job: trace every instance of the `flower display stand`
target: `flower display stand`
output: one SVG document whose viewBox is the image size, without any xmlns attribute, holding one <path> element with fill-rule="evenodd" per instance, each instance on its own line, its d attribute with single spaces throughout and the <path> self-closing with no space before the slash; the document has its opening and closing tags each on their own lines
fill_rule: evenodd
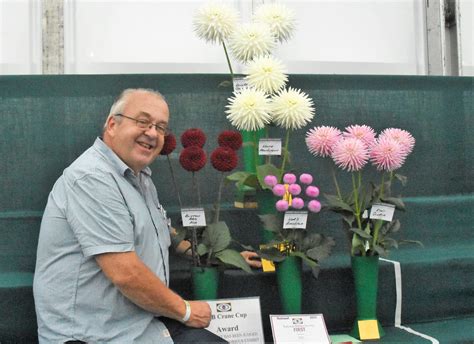
<svg viewBox="0 0 474 344">
<path fill-rule="evenodd" d="M 217 299 L 218 295 L 219 277 L 219 272 L 217 267 L 192 267 L 191 270 L 193 286 L 193 292 L 195 299 L 202 300 L 212 300 Z"/>
<path fill-rule="evenodd" d="M 379 335 L 381 338 L 384 334 L 382 327 L 377 319 L 377 302 L 378 280 L 379 258 L 378 256 L 353 256 L 351 259 L 351 264 L 353 273 L 357 308 L 357 317 L 350 335 L 361 340 L 359 325 L 359 321 L 366 320 L 375 320 L 378 328 Z"/>
<path fill-rule="evenodd" d="M 276 272 L 282 309 L 285 314 L 301 314 L 302 308 L 302 262 L 301 258 L 294 256 L 288 256 L 285 260 L 276 264 Z"/>
<path fill-rule="evenodd" d="M 258 190 L 256 195 L 258 206 L 258 214 L 261 215 L 275 214 L 278 212 L 275 208 L 275 199 L 272 191 L 268 190 Z M 274 236 L 273 232 L 265 228 L 262 223 L 261 228 L 262 242 L 267 243 L 272 240 Z"/>
</svg>

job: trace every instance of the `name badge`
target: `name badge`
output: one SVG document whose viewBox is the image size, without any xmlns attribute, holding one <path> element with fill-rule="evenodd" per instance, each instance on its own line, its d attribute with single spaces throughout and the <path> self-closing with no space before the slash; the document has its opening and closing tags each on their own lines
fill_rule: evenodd
<svg viewBox="0 0 474 344">
<path fill-rule="evenodd" d="M 308 211 L 286 211 L 284 217 L 284 221 L 283 228 L 286 229 L 305 229 L 307 224 Z"/>
<path fill-rule="evenodd" d="M 259 147 L 258 154 L 260 155 L 277 156 L 281 156 L 282 154 L 282 142 L 281 138 L 269 138 L 267 139 L 260 139 L 259 142 Z"/>
<path fill-rule="evenodd" d="M 374 203 L 372 207 L 370 213 L 370 219 L 376 219 L 386 221 L 392 221 L 395 209 L 395 206 L 391 204 L 381 203 Z"/>
<path fill-rule="evenodd" d="M 181 216 L 184 228 L 185 227 L 205 227 L 206 225 L 205 213 L 203 208 L 184 208 L 182 209 L 181 210 Z"/>
</svg>

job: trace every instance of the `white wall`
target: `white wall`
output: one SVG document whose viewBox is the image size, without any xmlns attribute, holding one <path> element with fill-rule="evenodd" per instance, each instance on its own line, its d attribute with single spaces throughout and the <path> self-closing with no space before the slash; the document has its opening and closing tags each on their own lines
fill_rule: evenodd
<svg viewBox="0 0 474 344">
<path fill-rule="evenodd" d="M 41 5 L 40 0 L 0 0 L 0 74 L 36 74 L 41 73 Z"/>
<path fill-rule="evenodd" d="M 65 73 L 227 73 L 227 66 L 222 48 L 199 40 L 192 30 L 192 14 L 205 0 L 64 0 Z M 298 23 L 295 35 L 288 43 L 278 46 L 275 54 L 282 58 L 291 73 L 352 74 L 408 74 L 423 75 L 427 73 L 424 0 L 280 0 L 295 11 Z M 41 0 L 0 0 L 0 74 L 30 74 L 41 73 Z M 473 38 L 474 0 L 459 0 L 459 7 L 462 12 L 460 26 L 462 75 L 474 75 Z M 249 20 L 253 7 L 262 2 L 275 2 L 271 0 L 224 0 L 237 8 L 245 20 Z M 242 68 L 234 63 L 235 72 L 241 72 Z"/>
</svg>

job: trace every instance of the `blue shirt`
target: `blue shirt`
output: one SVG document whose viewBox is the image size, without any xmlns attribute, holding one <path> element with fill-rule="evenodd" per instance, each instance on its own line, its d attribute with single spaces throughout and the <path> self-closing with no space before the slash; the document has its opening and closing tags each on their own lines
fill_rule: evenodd
<svg viewBox="0 0 474 344">
<path fill-rule="evenodd" d="M 75 339 L 89 342 L 152 343 L 172 343 L 166 328 L 156 316 L 134 304 L 121 293 L 102 272 L 95 259 L 95 255 L 110 252 L 124 252 L 135 251 L 142 261 L 168 286 L 169 279 L 168 251 L 170 244 L 170 234 L 165 211 L 160 204 L 151 177 L 151 170 L 147 167 L 137 176 L 99 137 L 96 142 L 65 170 L 51 191 L 41 224 L 33 289 L 38 323 L 39 342 L 62 342 Z"/>
</svg>

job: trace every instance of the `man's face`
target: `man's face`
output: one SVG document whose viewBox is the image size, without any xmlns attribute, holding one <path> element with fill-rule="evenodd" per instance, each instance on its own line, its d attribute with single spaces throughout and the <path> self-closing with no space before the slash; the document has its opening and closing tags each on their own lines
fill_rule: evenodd
<svg viewBox="0 0 474 344">
<path fill-rule="evenodd" d="M 144 129 L 139 128 L 133 120 L 123 117 L 113 116 L 108 120 L 106 130 L 104 134 L 104 141 L 133 171 L 137 174 L 144 168 L 152 163 L 159 154 L 164 144 L 164 135 L 157 132 L 155 127 Z M 155 95 L 143 92 L 136 92 L 129 95 L 122 114 L 136 119 L 147 120 L 164 127 L 168 127 L 169 115 L 169 110 L 166 102 Z"/>
</svg>

